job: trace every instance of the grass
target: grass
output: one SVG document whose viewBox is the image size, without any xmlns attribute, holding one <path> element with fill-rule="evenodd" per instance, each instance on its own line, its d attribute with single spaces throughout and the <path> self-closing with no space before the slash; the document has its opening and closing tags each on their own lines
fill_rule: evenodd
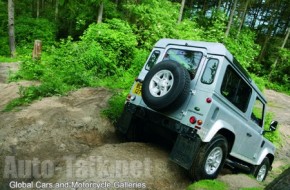
<svg viewBox="0 0 290 190">
<path fill-rule="evenodd" d="M 8 63 L 13 62 L 17 62 L 21 60 L 22 59 L 18 57 L 12 58 L 10 57 L 0 56 L 0 63 L 4 63 L 2 62 Z"/>
<path fill-rule="evenodd" d="M 223 182 L 216 180 L 203 180 L 199 181 L 190 185 L 187 189 L 188 190 L 214 190 L 212 189 L 217 190 L 227 190 L 228 188 L 227 184 L 226 184 Z"/>
</svg>

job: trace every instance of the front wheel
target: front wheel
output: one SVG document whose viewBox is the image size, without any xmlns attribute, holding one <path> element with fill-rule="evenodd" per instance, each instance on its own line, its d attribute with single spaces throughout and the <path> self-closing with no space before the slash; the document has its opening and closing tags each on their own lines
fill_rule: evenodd
<svg viewBox="0 0 290 190">
<path fill-rule="evenodd" d="M 221 135 L 216 135 L 210 142 L 202 145 L 189 171 L 190 176 L 195 180 L 208 179 L 215 179 L 218 175 L 224 164 L 228 153 L 228 147 L 227 140 Z"/>
<path fill-rule="evenodd" d="M 266 157 L 259 166 L 255 166 L 257 167 L 255 168 L 253 173 L 257 181 L 261 181 L 265 180 L 266 177 L 270 168 L 270 162 L 268 158 Z"/>
</svg>

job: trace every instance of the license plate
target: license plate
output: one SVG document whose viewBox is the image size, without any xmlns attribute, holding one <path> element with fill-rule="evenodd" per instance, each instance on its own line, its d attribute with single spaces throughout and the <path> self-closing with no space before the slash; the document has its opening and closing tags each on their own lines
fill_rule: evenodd
<svg viewBox="0 0 290 190">
<path fill-rule="evenodd" d="M 135 93 L 137 95 L 141 96 L 141 94 L 142 84 L 138 82 L 137 81 L 133 89 L 133 93 Z"/>
</svg>

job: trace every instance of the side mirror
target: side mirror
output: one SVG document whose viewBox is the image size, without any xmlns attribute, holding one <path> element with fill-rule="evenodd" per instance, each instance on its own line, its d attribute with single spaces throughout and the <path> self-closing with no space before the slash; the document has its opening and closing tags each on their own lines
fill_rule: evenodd
<svg viewBox="0 0 290 190">
<path fill-rule="evenodd" d="M 269 130 L 264 130 L 262 134 L 264 135 L 266 132 L 274 132 L 277 128 L 278 125 L 278 121 L 273 121 L 270 123 Z"/>
<path fill-rule="evenodd" d="M 271 131 L 275 131 L 277 129 L 278 121 L 273 121 L 270 123 L 269 130 Z"/>
</svg>

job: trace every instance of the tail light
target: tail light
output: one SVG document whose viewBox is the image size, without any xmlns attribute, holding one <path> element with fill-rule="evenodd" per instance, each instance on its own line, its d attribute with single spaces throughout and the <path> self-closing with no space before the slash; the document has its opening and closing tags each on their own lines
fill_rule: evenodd
<svg viewBox="0 0 290 190">
<path fill-rule="evenodd" d="M 193 116 L 191 116 L 189 120 L 191 124 L 197 123 L 196 122 L 196 118 Z"/>
<path fill-rule="evenodd" d="M 207 99 L 206 97 L 206 102 L 209 103 L 213 102 L 212 101 L 212 99 L 208 97 Z"/>
</svg>

